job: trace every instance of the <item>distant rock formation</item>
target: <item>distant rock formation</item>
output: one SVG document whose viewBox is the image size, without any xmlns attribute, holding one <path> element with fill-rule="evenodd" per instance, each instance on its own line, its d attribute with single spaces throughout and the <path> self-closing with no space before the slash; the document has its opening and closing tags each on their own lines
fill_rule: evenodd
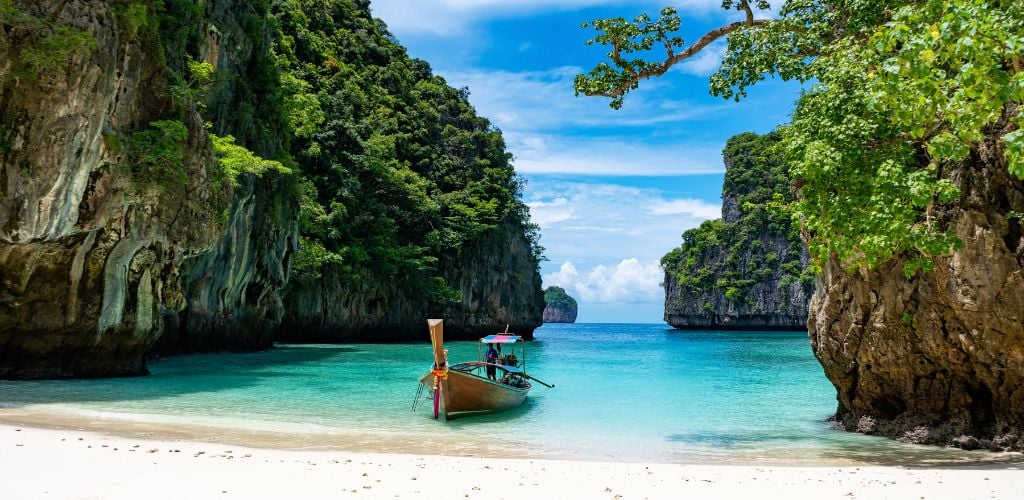
<svg viewBox="0 0 1024 500">
<path fill-rule="evenodd" d="M 578 307 L 576 300 L 567 294 L 563 288 L 555 286 L 546 288 L 544 294 L 545 304 L 545 308 L 543 312 L 543 323 L 574 323 L 577 317 Z"/>
<path fill-rule="evenodd" d="M 768 149 L 779 139 L 775 133 L 761 136 L 750 132 L 731 137 L 723 152 L 726 171 L 723 189 L 723 218 L 706 222 L 683 234 L 684 243 L 663 257 L 662 266 L 665 271 L 665 322 L 678 329 L 801 330 L 806 329 L 808 300 L 813 290 L 813 277 L 806 270 L 810 260 L 801 242 L 798 230 L 786 215 L 771 211 L 768 205 L 777 194 L 790 201 L 789 177 L 779 158 Z"/>
</svg>

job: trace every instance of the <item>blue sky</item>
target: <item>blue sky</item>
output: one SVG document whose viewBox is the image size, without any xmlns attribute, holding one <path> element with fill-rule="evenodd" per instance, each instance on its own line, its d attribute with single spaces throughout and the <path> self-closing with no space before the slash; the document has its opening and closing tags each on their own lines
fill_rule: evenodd
<svg viewBox="0 0 1024 500">
<path fill-rule="evenodd" d="M 716 43 L 659 79 L 647 81 L 627 98 L 622 110 L 610 110 L 607 99 L 573 96 L 572 79 L 604 59 L 604 48 L 584 44 L 595 32 L 579 28 L 582 21 L 619 16 L 631 18 L 645 11 L 655 15 L 664 5 L 676 5 L 685 19 L 681 33 L 687 41 L 740 16 L 720 9 L 721 0 L 659 2 L 602 0 L 373 0 L 372 8 L 413 57 L 424 59 L 454 87 L 469 86 L 471 103 L 502 130 L 518 171 L 529 181 L 523 197 L 540 227 L 548 261 L 541 264 L 545 285 L 561 285 L 580 302 L 579 322 L 661 322 L 664 302 L 659 258 L 681 242 L 680 233 L 720 214 L 722 173 L 721 151 L 728 137 L 746 131 L 764 133 L 787 121 L 799 88 L 798 84 L 767 80 L 749 91 L 749 97 L 738 103 L 708 95 L 708 76 L 719 64 L 724 45 Z"/>
</svg>

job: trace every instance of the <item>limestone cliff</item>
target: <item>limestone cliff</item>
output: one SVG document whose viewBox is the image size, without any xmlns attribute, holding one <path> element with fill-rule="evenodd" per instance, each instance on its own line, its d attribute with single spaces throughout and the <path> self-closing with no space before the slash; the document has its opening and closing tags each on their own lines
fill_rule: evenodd
<svg viewBox="0 0 1024 500">
<path fill-rule="evenodd" d="M 167 327 L 155 347 L 156 352 L 166 354 L 225 350 L 242 351 L 268 348 L 283 314 L 281 291 L 287 282 L 294 254 L 299 250 L 297 176 L 269 172 L 260 176 L 242 175 L 235 184 L 226 223 L 212 249 L 184 260 L 181 271 L 185 286 L 185 307 L 179 314 L 165 315 Z M 203 95 L 203 117 L 212 131 L 222 135 L 230 135 L 263 157 L 280 157 L 286 155 L 288 132 L 281 113 L 276 79 L 267 77 L 275 71 L 270 55 L 272 39 L 269 24 L 253 22 L 268 17 L 269 12 L 242 0 L 218 0 L 204 4 L 203 10 L 188 13 L 172 9 L 162 20 L 163 51 L 170 67 L 187 66 L 189 46 L 195 46 L 196 57 L 211 64 L 217 76 Z"/>
<path fill-rule="evenodd" d="M 417 289 L 406 288 L 402 282 L 374 281 L 356 285 L 339 278 L 335 269 L 320 279 L 297 278 L 290 284 L 285 303 L 286 314 L 280 330 L 280 339 L 288 341 L 315 341 L 330 342 L 360 340 L 385 341 L 422 339 L 426 317 L 445 317 L 445 337 L 452 339 L 472 339 L 504 330 L 508 324 L 511 331 L 529 338 L 541 321 L 543 298 L 530 243 L 523 236 L 523 228 L 508 222 L 478 245 L 446 260 L 443 266 L 444 279 L 458 291 L 456 299 L 442 303 L 425 300 Z"/>
<path fill-rule="evenodd" d="M 528 210 L 519 197 L 522 188 L 499 130 L 473 109 L 467 89 L 452 88 L 423 61 L 411 58 L 380 21 L 372 17 L 367 1 L 338 1 L 335 8 L 325 9 L 316 1 L 302 0 L 273 7 L 282 29 L 281 66 L 294 88 L 304 89 L 301 99 L 308 112 L 298 118 L 322 116 L 321 132 L 296 136 L 293 146 L 295 158 L 310 182 L 303 186 L 302 250 L 297 257 L 297 276 L 287 285 L 280 339 L 291 341 L 380 341 L 427 338 L 425 317 L 444 317 L 447 338 L 470 338 L 504 329 L 506 324 L 528 338 L 540 323 L 543 305 L 538 266 L 535 228 L 529 224 Z"/>
<path fill-rule="evenodd" d="M 578 307 L 576 300 L 567 294 L 563 288 L 555 286 L 546 288 L 544 296 L 545 302 L 545 308 L 543 312 L 543 323 L 574 323 L 577 317 Z"/>
<path fill-rule="evenodd" d="M 707 222 L 683 234 L 684 243 L 661 259 L 665 274 L 665 322 L 678 329 L 802 330 L 806 328 L 807 303 L 812 290 L 812 280 L 806 270 L 810 260 L 800 241 L 798 232 L 785 215 L 772 211 L 768 205 L 776 193 L 791 200 L 788 176 L 780 160 L 769 148 L 779 139 L 773 134 L 763 136 L 747 133 L 730 138 L 723 153 L 726 171 L 722 197 L 723 203 L 722 219 Z"/>
<path fill-rule="evenodd" d="M 274 340 L 425 339 L 424 317 L 443 316 L 453 337 L 491 333 L 508 323 L 528 337 L 540 322 L 542 307 L 535 229 L 520 198 L 521 188 L 500 133 L 469 106 L 466 91 L 451 88 L 422 61 L 409 58 L 363 0 L 260 2 L 229 0 L 143 2 L 138 0 L 0 1 L 0 379 L 145 374 L 147 354 L 264 349 Z M 291 277 L 300 260 L 307 265 L 298 280 Z"/>
<path fill-rule="evenodd" d="M 297 203 L 292 185 L 295 179 L 288 176 L 269 176 L 263 179 L 246 176 L 236 188 L 227 228 L 213 250 L 188 259 L 183 263 L 181 273 L 186 283 L 186 307 L 178 315 L 166 315 L 167 327 L 155 347 L 158 353 L 166 354 L 226 350 L 242 351 L 269 348 L 284 312 L 281 291 L 287 282 L 293 254 L 298 250 L 297 223 Z"/>
<path fill-rule="evenodd" d="M 952 230 L 965 245 L 951 255 L 937 258 L 935 270 L 908 280 L 903 276 L 903 261 L 890 262 L 873 271 L 849 273 L 833 262 L 823 271 L 810 306 L 809 332 L 814 352 L 838 391 L 837 424 L 847 430 L 884 435 L 909 442 L 1000 449 L 1024 449 L 1024 337 L 1024 235 L 1020 217 L 1024 210 L 1024 182 L 1008 173 L 1000 141 L 991 139 L 963 162 L 947 172 L 961 190 L 960 200 L 941 209 L 938 219 Z M 988 137 L 999 137 L 1009 126 L 1005 118 Z"/>
<path fill-rule="evenodd" d="M 142 30 L 145 19 L 126 14 L 124 2 L 76 0 L 16 2 L 0 14 L 0 229 L 0 378 L 21 378 L 126 375 L 146 373 L 145 356 L 168 325 L 187 324 L 196 314 L 179 319 L 182 312 L 198 301 L 209 273 L 203 273 L 203 263 L 222 255 L 226 244 L 241 249 L 267 237 L 252 221 L 254 207 L 271 201 L 259 195 L 273 189 L 254 187 L 264 181 L 245 179 L 240 189 L 212 182 L 211 143 L 198 108 L 190 101 L 175 103 L 171 96 L 172 83 L 155 33 Z M 253 288 L 245 299 L 237 300 L 238 291 L 267 280 L 260 269 L 237 272 L 222 269 L 214 309 L 244 321 L 250 309 L 265 300 Z M 278 261 L 295 245 L 293 241 L 261 249 L 264 258 Z M 157 145 L 167 146 L 172 162 L 150 161 L 140 153 Z M 218 52 L 217 38 L 210 36 L 207 51 Z M 184 135 L 179 139 L 168 139 L 179 128 Z M 271 271 L 280 282 L 282 268 Z"/>
</svg>

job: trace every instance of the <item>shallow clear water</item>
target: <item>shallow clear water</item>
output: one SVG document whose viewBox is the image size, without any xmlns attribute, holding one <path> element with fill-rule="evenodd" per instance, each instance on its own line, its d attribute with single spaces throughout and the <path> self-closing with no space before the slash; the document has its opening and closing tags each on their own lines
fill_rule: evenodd
<svg viewBox="0 0 1024 500">
<path fill-rule="evenodd" d="M 993 459 L 992 454 L 906 445 L 878 438 L 832 431 L 824 420 L 835 410 L 835 392 L 811 353 L 805 332 L 682 332 L 660 325 L 580 324 L 544 326 L 536 331 L 536 341 L 527 344 L 528 372 L 557 387 L 550 389 L 535 385 L 525 406 L 508 412 L 460 419 L 445 423 L 432 420 L 428 400 L 415 413 L 411 411 L 419 377 L 428 369 L 431 358 L 430 342 L 412 344 L 284 345 L 262 353 L 181 356 L 151 362 L 151 377 L 61 381 L 0 382 L 0 407 L 49 411 L 98 418 L 218 427 L 325 437 L 340 434 L 363 436 L 367 442 L 388 440 L 411 443 L 434 437 L 494 448 L 507 447 L 512 454 L 582 459 L 699 462 L 840 463 L 926 464 Z M 477 358 L 476 342 L 449 342 L 451 363 Z M 480 452 L 470 445 L 462 453 Z"/>
</svg>

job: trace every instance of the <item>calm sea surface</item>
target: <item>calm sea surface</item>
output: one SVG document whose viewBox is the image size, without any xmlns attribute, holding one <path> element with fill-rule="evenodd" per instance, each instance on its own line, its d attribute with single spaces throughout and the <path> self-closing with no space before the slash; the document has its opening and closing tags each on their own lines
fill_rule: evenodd
<svg viewBox="0 0 1024 500">
<path fill-rule="evenodd" d="M 432 357 L 429 342 L 412 344 L 284 345 L 263 353 L 183 356 L 151 362 L 151 377 L 62 381 L 0 382 L 0 411 L 36 411 L 105 421 L 138 422 L 193 429 L 230 429 L 281 436 L 282 446 L 289 446 L 288 436 L 295 438 L 295 447 L 353 443 L 395 451 L 422 451 L 436 443 L 438 452 L 502 454 L 599 460 L 640 460 L 711 463 L 848 463 L 919 464 L 990 460 L 996 455 L 907 445 L 879 438 L 832 431 L 824 420 L 836 409 L 835 394 L 811 352 L 806 333 L 676 331 L 662 325 L 580 324 L 543 326 L 526 348 L 528 372 L 557 387 L 550 389 L 535 384 L 524 407 L 504 413 L 439 422 L 430 418 L 429 400 L 412 412 L 418 377 L 428 369 Z M 476 359 L 479 346 L 474 342 L 449 342 L 451 362 Z"/>
</svg>

